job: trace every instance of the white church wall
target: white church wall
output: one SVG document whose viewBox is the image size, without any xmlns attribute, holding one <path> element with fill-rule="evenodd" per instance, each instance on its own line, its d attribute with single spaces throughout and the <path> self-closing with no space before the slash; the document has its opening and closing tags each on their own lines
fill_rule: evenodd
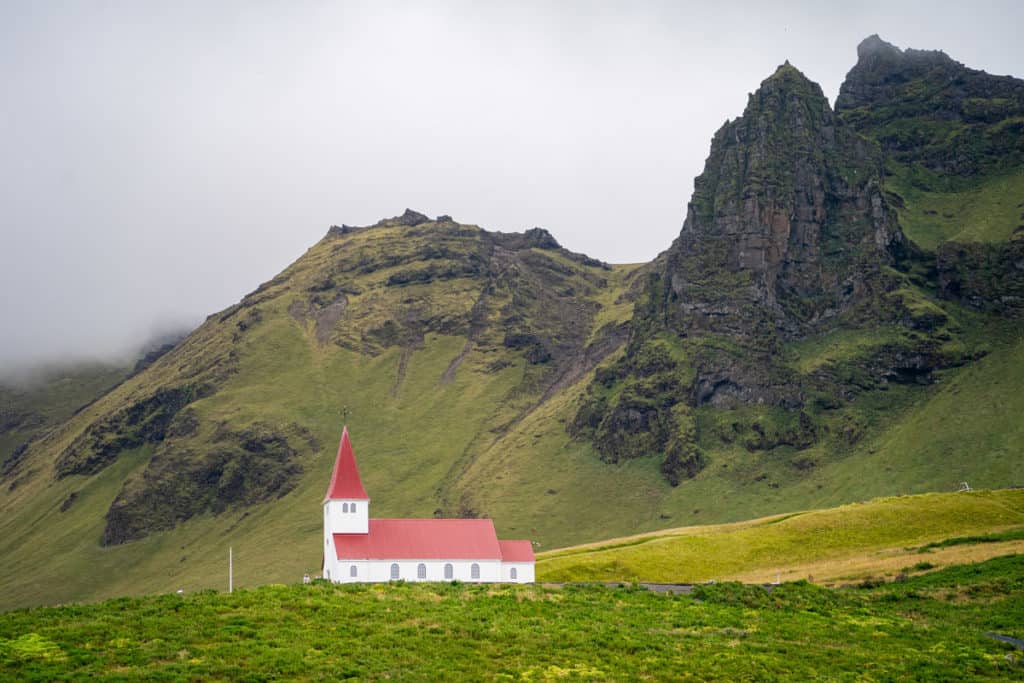
<svg viewBox="0 0 1024 683">
<path fill-rule="evenodd" d="M 506 582 L 523 583 L 533 583 L 535 580 L 535 567 L 534 563 L 528 562 L 504 562 L 502 568 L 502 580 Z M 515 576 L 512 575 L 514 570 Z"/>
<path fill-rule="evenodd" d="M 398 564 L 398 580 L 413 582 L 431 581 L 438 582 L 457 580 L 463 582 L 500 582 L 504 580 L 502 574 L 502 562 L 494 560 L 419 560 L 398 559 L 394 560 L 337 560 L 328 563 L 330 580 L 341 583 L 358 582 L 387 582 L 392 580 L 392 564 Z M 452 578 L 445 578 L 445 564 L 452 564 Z M 473 578 L 472 567 L 473 563 L 479 566 L 479 578 Z M 425 566 L 426 576 L 421 578 L 418 571 L 420 563 Z M 351 577 L 351 566 L 356 566 L 357 577 Z"/>
</svg>

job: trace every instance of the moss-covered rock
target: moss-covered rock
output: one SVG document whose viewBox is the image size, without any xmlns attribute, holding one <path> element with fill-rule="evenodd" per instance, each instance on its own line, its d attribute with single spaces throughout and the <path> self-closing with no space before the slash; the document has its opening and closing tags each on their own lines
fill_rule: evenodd
<svg viewBox="0 0 1024 683">
<path fill-rule="evenodd" d="M 936 253 L 936 261 L 939 295 L 943 298 L 959 302 L 975 310 L 1006 315 L 1019 315 L 1024 312 L 1024 234 L 1022 237 L 1005 243 L 997 244 L 946 242 L 941 245 Z"/>
<path fill-rule="evenodd" d="M 112 463 L 123 452 L 147 444 L 156 444 L 163 441 L 172 422 L 180 411 L 193 401 L 211 395 L 215 389 L 211 384 L 201 384 L 159 389 L 149 397 L 134 402 L 125 408 L 90 425 L 57 460 L 55 471 L 58 478 L 74 474 L 93 474 Z"/>
<path fill-rule="evenodd" d="M 106 514 L 106 524 L 101 541 L 103 545 L 116 545 L 145 536 L 155 531 L 172 528 L 178 523 L 205 512 L 218 514 L 227 510 L 248 507 L 286 494 L 295 486 L 303 470 L 298 457 L 302 451 L 313 451 L 318 445 L 308 432 L 296 425 L 280 427 L 257 423 L 236 431 L 224 425 L 218 426 L 208 442 L 199 443 L 172 439 L 162 445 L 140 476 L 127 481 Z"/>
</svg>

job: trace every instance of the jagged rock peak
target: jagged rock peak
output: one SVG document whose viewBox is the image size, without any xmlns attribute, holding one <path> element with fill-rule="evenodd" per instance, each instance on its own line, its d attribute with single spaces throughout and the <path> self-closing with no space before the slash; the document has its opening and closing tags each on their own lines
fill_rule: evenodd
<svg viewBox="0 0 1024 683">
<path fill-rule="evenodd" d="M 525 231 L 524 236 L 528 244 L 532 247 L 544 249 L 560 249 L 561 246 L 548 230 L 540 227 L 535 227 Z"/>
<path fill-rule="evenodd" d="M 402 215 L 382 219 L 370 226 L 361 227 L 344 224 L 329 226 L 328 237 L 334 237 L 351 234 L 371 228 L 382 227 L 414 226 L 433 221 L 428 216 L 408 208 Z M 441 223 L 448 222 L 454 222 L 450 216 L 445 215 L 437 217 L 437 222 Z"/>
<path fill-rule="evenodd" d="M 887 58 L 898 59 L 903 56 L 903 51 L 894 45 L 881 39 L 878 34 L 874 34 L 864 39 L 857 47 L 858 60 L 864 60 L 872 58 Z"/>
<path fill-rule="evenodd" d="M 882 163 L 879 150 L 838 122 L 819 86 L 787 62 L 778 68 L 751 97 L 742 116 L 722 127 L 715 136 L 703 173 L 695 181 L 695 189 L 681 233 L 668 254 L 663 296 L 679 329 L 703 329 L 741 336 L 757 326 L 756 319 L 765 317 L 786 336 L 795 337 L 857 304 L 870 288 L 865 284 L 882 265 L 890 262 L 903 237 L 881 194 Z"/>
<path fill-rule="evenodd" d="M 424 223 L 431 222 L 431 219 L 426 215 L 408 208 L 406 208 L 405 212 L 400 216 L 390 218 L 379 221 L 376 225 L 380 226 L 384 225 L 397 226 L 415 226 Z"/>
<path fill-rule="evenodd" d="M 947 78 L 957 73 L 971 71 L 941 51 L 908 49 L 903 50 L 883 40 L 877 34 L 868 37 L 857 46 L 858 62 L 848 73 L 841 87 L 836 103 L 836 111 L 893 101 L 897 88 L 907 81 L 935 71 L 946 73 Z"/>
<path fill-rule="evenodd" d="M 825 100 L 821 87 L 809 78 L 801 71 L 787 60 L 782 65 L 778 66 L 774 73 L 762 82 L 758 91 L 754 93 L 754 97 L 762 92 L 789 91 Z"/>
<path fill-rule="evenodd" d="M 858 63 L 865 62 L 900 64 L 909 61 L 916 62 L 949 63 L 955 63 L 947 54 L 940 50 L 921 50 L 909 49 L 903 50 L 873 34 L 861 42 L 857 47 Z"/>
</svg>

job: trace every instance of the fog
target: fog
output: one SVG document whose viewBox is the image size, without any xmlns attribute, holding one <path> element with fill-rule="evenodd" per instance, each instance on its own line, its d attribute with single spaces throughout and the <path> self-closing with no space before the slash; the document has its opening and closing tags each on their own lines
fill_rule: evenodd
<svg viewBox="0 0 1024 683">
<path fill-rule="evenodd" d="M 588 2 L 517 3 L 258 2 L 25 2 L 0 3 L 0 206 L 2 210 L 0 370 L 56 359 L 107 358 L 127 353 L 158 332 L 197 322 L 268 280 L 322 237 L 331 223 L 368 224 L 409 208 L 509 232 L 543 225 L 566 247 L 611 262 L 649 261 L 675 238 L 713 133 L 725 120 L 741 114 L 747 95 L 786 58 L 819 83 L 832 101 L 862 39 L 874 32 L 901 47 L 942 49 L 962 63 L 994 73 L 1024 75 L 1024 53 L 1018 34 L 1024 15 L 1018 2 L 965 3 L 909 2 L 782 3 Z"/>
</svg>

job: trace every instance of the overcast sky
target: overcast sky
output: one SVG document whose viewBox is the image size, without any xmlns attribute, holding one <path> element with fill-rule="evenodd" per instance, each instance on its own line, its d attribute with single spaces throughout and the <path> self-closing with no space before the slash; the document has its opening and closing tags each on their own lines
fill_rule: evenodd
<svg viewBox="0 0 1024 683">
<path fill-rule="evenodd" d="M 546 226 L 564 246 L 613 263 L 650 260 L 676 237 L 713 132 L 728 118 L 741 114 L 747 95 L 786 58 L 821 85 L 831 101 L 855 60 L 858 41 L 875 32 L 900 47 L 942 49 L 962 63 L 994 73 L 1024 76 L 1023 2 L 1001 2 L 623 2 L 180 2 L 57 2 L 0 0 L 0 317 L 0 368 L 65 356 L 95 356 L 121 352 L 171 324 L 194 323 L 237 300 L 301 255 L 334 223 L 367 224 L 410 208 L 505 232 Z"/>
</svg>

